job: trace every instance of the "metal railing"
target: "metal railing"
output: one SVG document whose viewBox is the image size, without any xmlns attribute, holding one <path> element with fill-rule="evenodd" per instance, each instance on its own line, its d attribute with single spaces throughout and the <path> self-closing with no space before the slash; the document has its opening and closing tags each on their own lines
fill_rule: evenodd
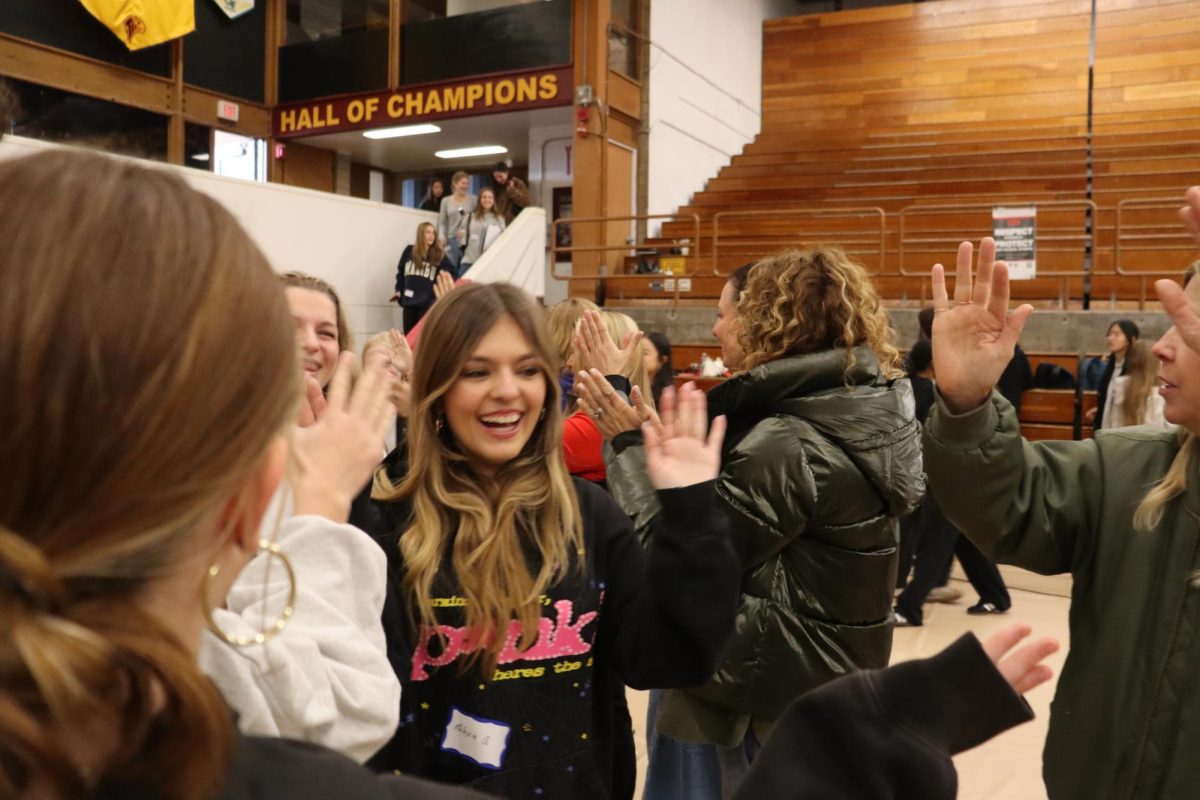
<svg viewBox="0 0 1200 800">
<path fill-rule="evenodd" d="M 838 209 L 815 209 L 811 208 L 726 211 L 715 213 L 712 218 L 712 274 L 719 276 L 726 275 L 720 269 L 720 227 L 722 220 L 780 218 L 785 219 L 843 217 L 853 219 L 872 217 L 878 219 L 877 242 L 877 251 L 882 269 L 886 251 L 886 215 L 883 209 L 878 207 Z M 856 246 L 876 243 L 875 228 L 856 232 L 822 230 L 797 232 L 804 240 L 824 242 L 841 246 L 852 255 L 862 255 L 864 251 L 858 250 Z M 745 247 L 771 246 L 769 250 L 761 251 L 763 256 L 779 250 L 781 243 L 777 240 L 753 240 L 738 239 L 738 245 Z M 871 236 L 868 240 L 855 236 Z"/>
<path fill-rule="evenodd" d="M 1150 278 L 1176 278 L 1184 270 L 1184 262 L 1195 257 L 1196 243 L 1182 227 L 1177 216 L 1177 210 L 1181 205 L 1180 198 L 1143 198 L 1119 200 L 1116 209 L 1114 256 L 1114 271 L 1118 276 L 1139 278 L 1139 309 L 1145 309 Z M 1130 251 L 1144 253 L 1175 253 L 1181 257 L 1168 269 L 1131 269 L 1126 267 L 1125 260 Z M 1153 219 L 1149 222 L 1143 222 L 1133 216 L 1140 211 L 1167 211 L 1166 219 Z"/>
<path fill-rule="evenodd" d="M 572 217 L 555 219 L 551 224 L 551 250 L 554 266 L 551 272 L 552 279 L 565 281 L 586 280 L 622 281 L 654 279 L 662 277 L 652 274 L 609 273 L 604 271 L 605 265 L 601 263 L 601 271 L 594 274 L 576 274 L 573 266 L 571 275 L 563 275 L 558 272 L 558 256 L 579 253 L 622 253 L 622 260 L 627 256 L 636 256 L 639 250 L 668 247 L 689 249 L 686 258 L 700 262 L 702 255 L 700 236 L 700 217 L 696 214 L 650 214 L 607 217 L 576 218 Z M 654 245 L 639 244 L 635 239 L 615 244 L 580 246 L 571 245 L 563 247 L 558 244 L 560 226 L 585 224 L 599 224 L 603 232 L 610 222 L 633 222 L 657 220 L 685 221 L 691 219 L 692 233 L 690 239 L 677 239 Z M 678 307 L 681 277 L 676 274 L 673 287 L 672 313 Z"/>
<path fill-rule="evenodd" d="M 621 252 L 635 256 L 638 251 L 689 248 L 686 256 L 690 267 L 684 277 L 710 278 L 726 276 L 720 265 L 733 254 L 763 256 L 793 245 L 760 230 L 750 230 L 743 237 L 729 231 L 738 220 L 793 219 L 803 222 L 863 220 L 863 226 L 814 225 L 783 232 L 800 240 L 839 245 L 858 258 L 878 256 L 879 268 L 871 273 L 877 278 L 906 278 L 919 280 L 922 304 L 928 300 L 931 264 L 951 258 L 960 242 L 992 235 L 991 214 L 997 203 L 910 205 L 891 215 L 879 207 L 772 209 L 716 212 L 710 219 L 711 227 L 705 232 L 698 213 L 556 219 L 552 224 L 555 243 L 560 225 L 658 220 L 687 222 L 688 235 L 663 236 L 659 241 L 576 247 L 552 246 L 553 254 Z M 1080 267 L 1068 269 L 1038 267 L 1036 279 L 1059 279 L 1059 306 L 1066 307 L 1071 297 L 1071 279 L 1126 277 L 1140 280 L 1137 303 L 1144 309 L 1152 278 L 1177 277 L 1196 254 L 1196 245 L 1174 216 L 1181 200 L 1174 198 L 1126 199 L 1103 209 L 1090 199 L 1010 202 L 1005 206 L 1029 205 L 1039 210 L 1036 239 L 1037 254 L 1079 254 Z M 673 278 L 672 313 L 680 303 L 680 275 L 591 273 L 563 275 L 555 269 L 551 275 L 558 280 L 652 281 Z M 922 215 L 958 216 L 975 213 L 980 215 L 979 225 L 955 223 L 952 227 L 914 230 L 914 223 Z M 1166 267 L 1148 269 L 1131 265 L 1131 256 L 1149 253 L 1177 254 Z M 1111 257 L 1112 268 L 1088 267 L 1087 250 L 1090 245 L 1094 265 Z M 928 256 L 911 270 L 908 262 L 915 256 Z M 1115 212 L 1115 222 L 1106 225 L 1101 216 Z M 1092 232 L 1088 232 L 1084 217 L 1091 214 Z M 888 270 L 888 262 L 895 258 L 895 268 Z M 1069 221 L 1060 218 L 1077 210 Z M 712 241 L 706 252 L 705 239 Z M 708 262 L 707 272 L 699 267 Z"/>
<path fill-rule="evenodd" d="M 958 244 L 965 240 L 975 240 L 992 234 L 991 214 L 997 203 L 934 205 L 912 205 L 904 207 L 898 214 L 897 274 L 901 276 L 922 278 L 922 304 L 926 298 L 925 291 L 930 279 L 930 263 L 922 263 L 920 271 L 909 271 L 905 260 L 909 254 L 922 253 L 940 258 L 957 249 Z M 1087 248 L 1090 240 L 1094 247 L 1095 235 L 1087 233 L 1083 220 L 1088 211 L 1096 221 L 1098 209 L 1093 200 L 1075 200 L 1039 201 L 1026 204 L 1042 211 L 1068 211 L 1076 207 L 1081 213 L 1078 224 L 1070 227 L 1051 226 L 1048 231 L 1044 221 L 1046 216 L 1039 213 L 1036 235 L 1037 254 L 1079 252 L 1081 260 L 1081 268 L 1072 270 L 1050 270 L 1038 268 L 1036 278 L 1057 278 L 1061 280 L 1059 298 L 1060 307 L 1065 308 L 1070 300 L 1070 278 L 1086 278 L 1090 271 L 1086 267 Z M 948 215 L 973 212 L 987 213 L 987 224 L 969 229 L 962 227 L 932 235 L 909 238 L 906 234 L 910 221 L 919 214 Z M 1021 203 L 1006 203 L 1005 206 L 1021 206 Z"/>
</svg>

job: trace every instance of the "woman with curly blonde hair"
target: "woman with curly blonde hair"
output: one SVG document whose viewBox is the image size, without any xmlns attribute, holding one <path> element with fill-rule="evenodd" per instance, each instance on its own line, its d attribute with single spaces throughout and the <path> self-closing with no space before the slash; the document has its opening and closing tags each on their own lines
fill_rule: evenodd
<svg viewBox="0 0 1200 800">
<path fill-rule="evenodd" d="M 814 247 L 786 252 L 739 269 L 724 286 L 713 331 L 735 376 L 708 393 L 710 414 L 724 414 L 729 422 L 717 489 L 731 520 L 743 570 L 738 630 L 721 666 L 704 687 L 663 692 L 651 744 L 646 799 L 716 800 L 730 796 L 762 741 L 792 699 L 849 671 L 886 666 L 890 655 L 892 592 L 897 562 L 898 518 L 912 508 L 924 492 L 920 448 L 911 387 L 902 374 L 890 324 L 866 270 L 834 247 Z M 624 432 L 613 436 L 615 457 L 608 466 L 608 487 L 619 503 L 643 530 L 662 512 L 642 475 L 643 450 L 636 413 L 630 412 Z M 603 428 L 611 436 L 614 413 L 602 410 Z M 594 409 L 594 393 L 582 389 L 585 408 Z"/>
</svg>

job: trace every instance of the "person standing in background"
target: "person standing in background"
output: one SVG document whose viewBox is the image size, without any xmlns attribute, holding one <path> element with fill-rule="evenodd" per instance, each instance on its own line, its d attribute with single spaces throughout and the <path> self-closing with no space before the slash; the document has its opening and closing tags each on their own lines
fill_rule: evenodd
<svg viewBox="0 0 1200 800">
<path fill-rule="evenodd" d="M 509 224 L 525 208 L 533 205 L 527 184 L 519 178 L 511 175 L 512 161 L 505 160 L 497 163 L 493 171 L 493 182 L 492 187 L 495 193 L 498 214 Z"/>
<path fill-rule="evenodd" d="M 505 229 L 506 223 L 503 217 L 497 214 L 495 192 L 490 188 L 484 187 L 478 197 L 478 204 L 470 216 L 467 228 L 467 241 L 458 272 L 461 277 L 478 259 L 490 244 L 492 239 Z"/>
<path fill-rule="evenodd" d="M 422 210 L 438 213 L 445 193 L 445 187 L 442 179 L 435 177 L 430 181 L 424 197 L 418 208 Z"/>
<path fill-rule="evenodd" d="M 1124 367 L 1124 373 L 1113 378 L 1110 385 L 1108 407 L 1103 419 L 1103 430 L 1139 425 L 1170 426 L 1163 417 L 1164 401 L 1158 391 L 1158 363 L 1153 355 L 1151 345 L 1136 339 L 1128 346 Z"/>
<path fill-rule="evenodd" d="M 453 266 L 444 253 L 433 224 L 424 221 L 418 225 L 414 244 L 406 247 L 398 263 L 394 293 L 389 300 L 399 302 L 403 309 L 403 327 L 405 334 L 412 330 L 432 305 L 435 299 L 434 288 L 439 272 L 444 271 L 453 274 Z"/>
<path fill-rule="evenodd" d="M 1106 335 L 1106 342 L 1109 353 L 1104 373 L 1097 388 L 1098 396 L 1098 403 L 1096 408 L 1089 411 L 1088 416 L 1096 430 L 1106 427 L 1103 419 L 1108 412 L 1110 397 L 1110 388 L 1115 377 L 1124 376 L 1126 369 L 1126 355 L 1132 343 L 1140 338 L 1140 330 L 1133 321 L 1121 318 L 1110 325 Z"/>
<path fill-rule="evenodd" d="M 454 277 L 458 278 L 458 270 L 462 260 L 463 251 L 466 245 L 469 216 L 476 208 L 477 198 L 468 192 L 470 179 L 466 172 L 458 171 L 452 176 L 451 185 L 453 192 L 451 196 L 443 198 L 440 206 L 438 224 L 438 243 L 445 252 L 454 270 Z"/>
<path fill-rule="evenodd" d="M 667 336 L 659 332 L 648 332 L 642 342 L 644 362 L 646 373 L 651 382 L 652 399 L 656 407 L 660 400 L 662 392 L 665 388 L 673 385 L 674 373 L 671 351 L 671 345 Z"/>
</svg>

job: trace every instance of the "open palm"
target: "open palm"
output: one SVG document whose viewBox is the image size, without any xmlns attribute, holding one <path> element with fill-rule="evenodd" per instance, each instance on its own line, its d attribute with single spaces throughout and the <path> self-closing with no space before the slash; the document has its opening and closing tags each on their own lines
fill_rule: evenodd
<svg viewBox="0 0 1200 800">
<path fill-rule="evenodd" d="M 669 387 L 662 394 L 661 429 L 649 422 L 643 424 L 647 469 L 651 482 L 657 490 L 684 487 L 715 479 L 720 470 L 721 448 L 726 425 L 724 417 L 717 417 L 709 428 L 705 394 L 689 382 L 677 394 Z"/>
<path fill-rule="evenodd" d="M 990 237 L 980 243 L 978 269 L 972 282 L 972 244 L 963 241 L 958 250 L 954 302 L 951 306 L 946 287 L 944 268 L 940 263 L 933 266 L 932 275 L 935 316 L 932 341 L 933 361 L 939 392 L 952 411 L 963 412 L 979 406 L 985 401 L 1011 359 L 1020 333 L 1033 308 L 1026 304 L 1008 314 L 1009 280 L 1006 263 L 995 261 L 995 243 Z"/>
</svg>

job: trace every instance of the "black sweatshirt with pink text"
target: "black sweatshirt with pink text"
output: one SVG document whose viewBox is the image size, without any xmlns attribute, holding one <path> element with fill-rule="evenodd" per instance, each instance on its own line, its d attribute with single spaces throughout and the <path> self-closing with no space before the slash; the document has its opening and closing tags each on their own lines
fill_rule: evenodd
<svg viewBox="0 0 1200 800">
<path fill-rule="evenodd" d="M 614 729 L 612 687 L 617 682 L 639 689 L 699 686 L 710 677 L 732 632 L 738 602 L 740 568 L 711 482 L 659 492 L 664 513 L 647 550 L 642 547 L 628 517 L 602 488 L 574 478 L 584 528 L 585 548 L 582 569 L 572 569 L 542 595 L 538 636 L 526 650 L 518 648 L 519 625 L 513 622 L 495 668 L 486 678 L 477 660 L 464 668 L 465 657 L 481 646 L 479 632 L 466 628 L 464 608 L 448 558 L 434 585 L 432 603 L 439 630 L 415 629 L 403 587 L 404 565 L 397 545 L 411 514 L 406 504 L 374 501 L 373 514 L 355 521 L 373 535 L 388 555 L 389 584 L 383 619 L 391 662 L 403 685 L 400 725 L 394 738 L 368 763 L 371 767 L 461 784 L 504 798 L 608 800 L 611 793 L 614 736 L 629 736 L 629 731 Z M 532 572 L 537 571 L 536 555 L 530 554 Z"/>
</svg>

